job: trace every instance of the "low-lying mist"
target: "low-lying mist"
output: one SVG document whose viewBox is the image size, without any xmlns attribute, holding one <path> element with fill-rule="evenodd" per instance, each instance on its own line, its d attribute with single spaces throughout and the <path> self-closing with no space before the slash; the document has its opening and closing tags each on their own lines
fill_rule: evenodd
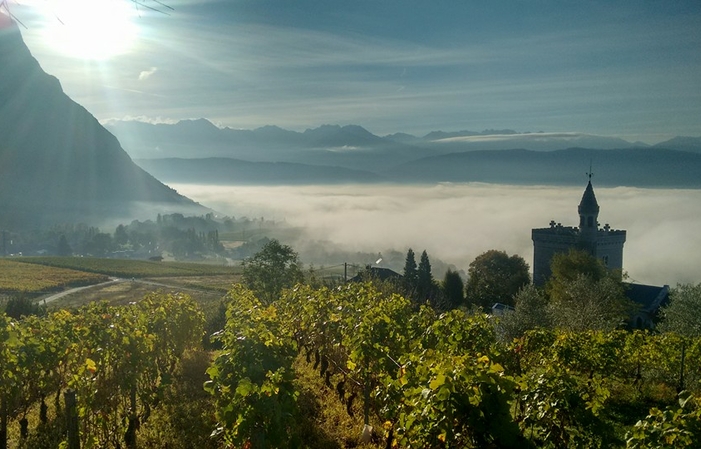
<svg viewBox="0 0 701 449">
<path fill-rule="evenodd" d="M 578 224 L 577 208 L 585 186 L 579 188 L 539 186 L 513 186 L 480 184 L 297 186 L 207 186 L 183 184 L 172 185 L 178 192 L 224 214 L 237 217 L 264 217 L 304 228 L 303 241 L 286 243 L 301 247 L 310 241 L 329 241 L 344 250 L 375 253 L 391 249 L 405 252 L 410 246 L 418 255 L 425 248 L 431 258 L 435 257 L 466 271 L 470 262 L 478 255 L 491 248 L 521 255 L 531 266 L 533 254 L 531 228 L 547 227 L 551 219 L 570 227 Z M 628 231 L 624 252 L 624 269 L 635 282 L 658 285 L 701 281 L 701 190 L 643 189 L 622 187 L 614 188 L 594 188 L 601 210 L 599 216 L 601 227 L 608 222 L 613 229 L 624 229 Z"/>
</svg>

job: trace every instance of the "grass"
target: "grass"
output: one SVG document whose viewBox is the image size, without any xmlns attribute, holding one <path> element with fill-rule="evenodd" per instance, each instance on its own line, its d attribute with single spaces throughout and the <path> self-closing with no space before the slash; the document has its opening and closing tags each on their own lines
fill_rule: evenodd
<svg viewBox="0 0 701 449">
<path fill-rule="evenodd" d="M 20 261 L 5 259 L 0 259 L 0 292 L 7 293 L 25 293 L 36 294 L 36 293 L 57 291 L 65 288 L 89 285 L 107 281 L 108 277 L 103 274 L 80 271 L 66 267 L 40 266 Z"/>
<path fill-rule="evenodd" d="M 327 448 L 332 449 L 349 448 L 372 449 L 384 447 L 384 439 L 381 435 L 383 431 L 380 423 L 371 421 L 374 429 L 379 430 L 380 435 L 374 434 L 373 443 L 361 444 L 360 437 L 363 430 L 362 400 L 356 399 L 353 403 L 352 411 L 354 416 L 350 416 L 347 412 L 345 404 L 340 401 L 336 390 L 327 386 L 323 378 L 319 376 L 318 370 L 313 369 L 313 365 L 306 362 L 303 352 L 295 362 L 294 367 L 296 375 L 295 387 L 299 392 L 298 405 L 300 410 L 299 419 L 299 431 L 303 436 L 304 447 L 315 449 Z M 333 387 L 343 378 L 340 374 L 334 374 L 330 380 Z"/>
</svg>

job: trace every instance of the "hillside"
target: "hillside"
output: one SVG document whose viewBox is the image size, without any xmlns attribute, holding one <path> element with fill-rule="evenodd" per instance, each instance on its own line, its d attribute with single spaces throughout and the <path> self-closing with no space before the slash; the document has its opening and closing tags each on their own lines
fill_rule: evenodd
<svg viewBox="0 0 701 449">
<path fill-rule="evenodd" d="M 44 226 L 59 222 L 82 222 L 93 223 L 112 218 L 135 218 L 147 212 L 150 218 L 157 211 L 204 213 L 206 209 L 179 194 L 158 181 L 135 164 L 113 136 L 86 110 L 65 95 L 58 80 L 43 71 L 24 43 L 17 27 L 13 23 L 0 27 L 0 66 L 2 70 L 2 82 L 0 86 L 0 208 L 0 226 L 11 228 Z"/>
</svg>

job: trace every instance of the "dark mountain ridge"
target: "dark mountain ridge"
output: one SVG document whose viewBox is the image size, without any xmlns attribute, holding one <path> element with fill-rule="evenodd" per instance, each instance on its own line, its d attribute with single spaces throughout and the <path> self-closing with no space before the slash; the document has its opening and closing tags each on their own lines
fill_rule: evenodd
<svg viewBox="0 0 701 449">
<path fill-rule="evenodd" d="M 189 211 L 203 213 L 207 209 L 180 195 L 151 176 L 132 162 L 115 137 L 99 124 L 97 120 L 81 106 L 65 95 L 58 80 L 43 71 L 26 46 L 16 25 L 6 21 L 0 24 L 0 66 L 2 70 L 0 88 L 0 201 L 0 226 L 9 228 L 33 226 L 39 227 L 61 222 L 78 222 L 93 223 L 114 217 L 129 217 L 138 208 L 148 204 L 152 214 L 157 208 L 166 212 Z"/>
<path fill-rule="evenodd" d="M 701 188 L 701 154 L 658 148 L 633 148 L 610 150 L 571 148 L 549 152 L 544 152 L 521 149 L 494 151 L 474 151 L 449 154 L 426 158 L 402 164 L 381 173 L 390 180 L 396 182 L 471 182 L 504 183 L 522 185 L 536 184 L 551 185 L 567 185 L 578 184 L 591 164 L 596 175 L 597 185 L 610 186 Z"/>
<path fill-rule="evenodd" d="M 226 158 L 184 159 L 161 159 L 137 160 L 140 165 L 160 178 L 168 181 L 199 184 L 295 185 L 392 182 L 397 183 L 481 182 L 523 185 L 579 185 L 591 163 L 599 186 L 620 186 L 679 188 L 701 188 L 701 154 L 666 149 L 648 148 L 609 150 L 595 150 L 579 148 L 572 148 L 549 152 L 543 152 L 521 149 L 493 151 L 476 151 L 446 154 L 399 164 L 389 169 L 373 172 L 352 170 L 338 167 L 284 163 L 270 163 L 250 162 Z"/>
</svg>

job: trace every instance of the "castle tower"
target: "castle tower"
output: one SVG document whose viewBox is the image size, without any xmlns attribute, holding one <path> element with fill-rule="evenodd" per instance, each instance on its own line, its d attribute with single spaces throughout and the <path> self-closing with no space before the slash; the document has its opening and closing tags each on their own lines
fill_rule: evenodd
<svg viewBox="0 0 701 449">
<path fill-rule="evenodd" d="M 601 259 L 607 268 L 621 270 L 623 265 L 623 248 L 626 238 L 626 230 L 612 230 L 608 224 L 600 229 L 598 223 L 599 207 L 591 181 L 591 173 L 589 173 L 589 180 L 578 207 L 579 221 L 579 227 L 566 227 L 551 220 L 549 228 L 532 229 L 532 238 L 534 245 L 533 278 L 534 285 L 544 285 L 551 275 L 550 264 L 554 253 L 567 252 L 572 248 L 585 250 L 594 256 Z"/>
</svg>

